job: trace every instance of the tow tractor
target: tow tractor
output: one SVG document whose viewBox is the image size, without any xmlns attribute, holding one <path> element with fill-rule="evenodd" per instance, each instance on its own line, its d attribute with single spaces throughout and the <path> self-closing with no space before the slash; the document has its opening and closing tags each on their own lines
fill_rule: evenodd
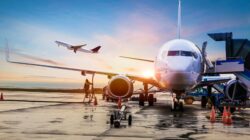
<svg viewBox="0 0 250 140">
<path fill-rule="evenodd" d="M 111 114 L 110 119 L 110 125 L 112 125 L 116 128 L 119 128 L 121 124 L 122 119 L 123 120 L 127 120 L 128 121 L 128 125 L 131 126 L 132 124 L 132 115 L 127 111 L 127 107 L 128 106 L 124 105 L 120 108 L 122 109 L 116 110 Z"/>
</svg>

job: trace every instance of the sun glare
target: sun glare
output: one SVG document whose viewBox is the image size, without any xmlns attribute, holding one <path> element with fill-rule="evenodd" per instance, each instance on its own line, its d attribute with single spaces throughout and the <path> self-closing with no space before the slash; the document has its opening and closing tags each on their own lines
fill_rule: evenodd
<svg viewBox="0 0 250 140">
<path fill-rule="evenodd" d="M 152 70 L 147 70 L 143 72 L 143 76 L 147 78 L 154 77 L 154 71 Z"/>
</svg>

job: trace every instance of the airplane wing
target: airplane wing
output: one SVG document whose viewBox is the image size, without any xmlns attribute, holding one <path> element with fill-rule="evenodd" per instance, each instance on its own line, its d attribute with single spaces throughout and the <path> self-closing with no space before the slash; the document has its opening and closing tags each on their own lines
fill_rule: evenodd
<svg viewBox="0 0 250 140">
<path fill-rule="evenodd" d="M 74 49 L 78 50 L 79 49 L 82 47 L 87 45 L 88 44 L 76 45 L 72 45 L 59 41 L 55 41 L 55 43 L 59 46 L 61 46 Z"/>
<path fill-rule="evenodd" d="M 129 59 L 142 61 L 149 62 L 154 62 L 154 60 L 146 59 L 139 58 L 131 57 L 123 56 L 121 56 L 119 57 Z"/>
<path fill-rule="evenodd" d="M 55 41 L 55 43 L 59 46 L 63 46 L 68 48 L 72 47 L 72 45 L 62 42 L 58 41 Z"/>
<path fill-rule="evenodd" d="M 67 70 L 72 71 L 81 72 L 82 75 L 90 74 L 94 74 L 107 75 L 109 77 L 116 76 L 114 75 L 118 75 L 121 73 L 108 72 L 95 70 L 83 69 L 67 67 L 63 67 L 59 66 L 48 65 L 32 63 L 22 62 L 9 60 L 9 51 L 7 48 L 6 52 L 7 52 L 6 56 L 6 60 L 7 62 L 16 64 L 25 65 L 41 67 L 57 69 Z M 142 76 L 138 75 L 127 74 L 123 74 L 128 77 L 132 80 L 138 81 L 146 83 L 153 85 L 157 87 L 159 87 L 159 85 L 156 80 L 153 79 L 155 78 L 146 78 Z"/>
</svg>

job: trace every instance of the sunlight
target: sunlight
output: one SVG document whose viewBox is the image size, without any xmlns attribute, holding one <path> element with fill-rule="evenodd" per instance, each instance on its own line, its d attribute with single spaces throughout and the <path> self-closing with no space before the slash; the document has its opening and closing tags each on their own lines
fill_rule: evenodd
<svg viewBox="0 0 250 140">
<path fill-rule="evenodd" d="M 154 71 L 152 70 L 147 70 L 145 71 L 144 71 L 142 75 L 146 78 L 154 77 Z"/>
</svg>

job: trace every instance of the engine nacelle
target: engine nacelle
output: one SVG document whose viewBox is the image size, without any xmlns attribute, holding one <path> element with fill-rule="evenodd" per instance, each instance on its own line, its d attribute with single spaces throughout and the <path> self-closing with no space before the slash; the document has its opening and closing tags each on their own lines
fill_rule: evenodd
<svg viewBox="0 0 250 140">
<path fill-rule="evenodd" d="M 125 76 L 121 75 L 117 75 L 117 76 L 112 77 L 109 82 L 108 84 L 107 91 L 108 89 L 108 94 L 109 94 L 111 98 L 117 98 L 115 99 L 122 98 L 128 98 L 132 96 L 133 90 L 133 84 L 129 78 Z"/>
<path fill-rule="evenodd" d="M 225 94 L 228 99 L 233 100 L 240 100 L 244 101 L 248 98 L 247 97 L 248 92 L 246 86 L 244 85 L 245 84 L 237 80 L 231 80 L 227 82 L 225 88 Z M 235 95 L 232 94 L 236 93 L 235 94 Z"/>
</svg>

